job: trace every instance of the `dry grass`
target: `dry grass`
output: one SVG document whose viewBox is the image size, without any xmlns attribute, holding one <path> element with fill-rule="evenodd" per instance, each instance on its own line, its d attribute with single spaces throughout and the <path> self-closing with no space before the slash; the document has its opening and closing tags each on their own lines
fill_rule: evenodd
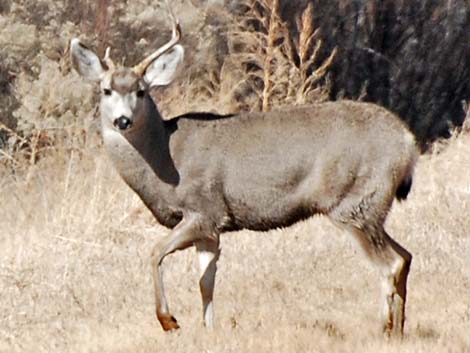
<svg viewBox="0 0 470 353">
<path fill-rule="evenodd" d="M 323 43 L 319 35 L 319 29 L 315 27 L 313 12 L 315 7 L 310 3 L 296 21 L 296 32 L 289 30 L 287 23 L 281 19 L 279 8 L 279 0 L 244 0 L 246 9 L 236 18 L 235 23 L 228 32 L 228 43 L 230 56 L 226 59 L 221 71 L 221 80 L 228 88 L 222 86 L 222 97 L 229 97 L 236 102 L 237 109 L 270 111 L 273 107 L 294 104 L 301 104 L 317 101 L 325 101 L 328 97 L 328 86 L 326 82 L 326 76 L 336 56 L 336 49 L 329 53 L 324 52 Z"/>
<path fill-rule="evenodd" d="M 319 218 L 284 229 L 266 233 L 240 232 L 223 236 L 216 294 L 216 330 L 208 332 L 202 328 L 195 255 L 191 250 L 175 254 L 168 259 L 166 277 L 171 307 L 183 326 L 179 333 L 163 333 L 154 317 L 152 289 L 148 254 L 156 238 L 167 232 L 156 224 L 137 198 L 120 180 L 109 164 L 101 148 L 89 149 L 82 152 L 55 152 L 15 174 L 1 170 L 0 269 L 0 352 L 148 352 L 159 351 L 186 352 L 190 349 L 205 352 L 275 351 L 384 352 L 468 352 L 470 348 L 470 259 L 470 220 L 470 183 L 465 166 L 470 165 L 470 135 L 461 135 L 434 154 L 423 156 L 418 165 L 414 187 L 407 202 L 395 205 L 387 225 L 390 233 L 415 254 L 409 288 L 408 320 L 403 342 L 387 342 L 377 331 L 379 310 L 377 275 L 371 266 L 353 248 L 345 235 L 340 235 L 326 220 Z"/>
<path fill-rule="evenodd" d="M 314 19 L 314 8 L 311 3 L 296 20 L 295 30 L 290 30 L 285 20 L 281 19 L 278 0 L 242 0 L 238 3 L 244 10 L 237 11 L 233 14 L 219 8 L 205 11 L 205 19 L 197 34 L 197 46 L 192 53 L 188 50 L 190 56 L 186 79 L 162 93 L 159 98 L 177 97 L 183 104 L 162 111 L 171 115 L 203 110 L 224 113 L 232 113 L 242 111 L 268 111 L 276 107 L 295 104 L 302 104 L 328 100 L 330 85 L 328 79 L 328 74 L 337 56 L 337 49 L 327 52 Z"/>
</svg>

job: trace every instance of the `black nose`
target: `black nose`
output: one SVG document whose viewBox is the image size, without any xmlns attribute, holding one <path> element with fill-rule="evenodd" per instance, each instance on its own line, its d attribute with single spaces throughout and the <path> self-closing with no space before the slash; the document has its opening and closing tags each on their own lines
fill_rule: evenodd
<svg viewBox="0 0 470 353">
<path fill-rule="evenodd" d="M 122 116 L 114 120 L 114 126 L 119 128 L 121 130 L 125 130 L 132 126 L 132 122 L 128 117 L 124 116 Z"/>
</svg>

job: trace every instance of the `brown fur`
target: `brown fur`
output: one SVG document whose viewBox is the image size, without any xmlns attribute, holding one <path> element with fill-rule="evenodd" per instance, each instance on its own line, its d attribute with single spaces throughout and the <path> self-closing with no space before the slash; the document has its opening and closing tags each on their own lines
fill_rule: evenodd
<svg viewBox="0 0 470 353">
<path fill-rule="evenodd" d="M 126 93 L 135 91 L 139 89 L 139 80 L 137 75 L 133 71 L 121 69 L 114 72 L 112 76 L 111 83 L 111 89 L 121 94 L 125 94 Z"/>
<path fill-rule="evenodd" d="M 164 258 L 171 253 L 196 245 L 201 265 L 201 290 L 205 323 L 212 326 L 212 303 L 217 259 L 219 255 L 219 234 L 228 230 L 246 229 L 265 230 L 287 226 L 317 214 L 326 215 L 339 227 L 349 232 L 368 256 L 382 272 L 384 312 L 383 329 L 389 334 L 402 334 L 405 315 L 406 285 L 412 256 L 387 234 L 383 226 L 395 196 L 403 198 L 410 188 L 413 168 L 418 154 L 414 138 L 401 120 L 385 109 L 372 104 L 346 101 L 291 107 L 267 113 L 243 113 L 233 116 L 220 116 L 205 113 L 189 114 L 164 121 L 147 91 L 144 97 L 138 98 L 135 106 L 126 108 L 131 116 L 124 117 L 130 121 L 125 130 L 119 130 L 114 123 L 119 116 L 114 116 L 111 101 L 102 100 L 102 122 L 105 145 L 114 164 L 125 182 L 136 192 L 160 223 L 173 229 L 169 235 L 158 239 L 151 256 L 158 319 L 165 330 L 177 328 L 176 322 L 170 315 L 160 270 Z M 111 78 L 112 88 L 127 97 L 131 97 L 144 81 L 129 69 L 122 68 L 104 75 Z M 88 67 L 82 62 L 83 72 L 91 76 L 99 67 Z M 75 43 L 74 51 L 84 50 Z M 80 52 L 92 59 L 93 54 Z"/>
<path fill-rule="evenodd" d="M 224 231 L 241 229 L 264 230 L 287 226 L 318 213 L 327 215 L 339 226 L 351 232 L 371 260 L 393 272 L 395 261 L 402 263 L 390 283 L 390 288 L 397 288 L 397 292 L 385 300 L 391 305 L 389 317 L 384 318 L 384 331 L 401 333 L 403 329 L 407 277 L 412 256 L 392 240 L 383 229 L 383 224 L 395 196 L 403 185 L 410 184 L 413 167 L 417 154 L 413 138 L 401 121 L 383 108 L 370 104 L 343 101 L 287 109 L 267 114 L 256 113 L 220 118 L 211 115 L 204 119 L 199 115 L 187 115 L 165 122 L 156 114 L 142 130 L 124 132 L 130 147 L 108 147 L 111 155 L 124 179 L 138 194 L 162 224 L 172 227 L 185 221 L 185 215 L 196 213 L 206 220 L 205 226 L 196 225 L 194 239 L 205 238 Z M 156 265 L 167 254 L 159 244 L 155 247 L 163 252 L 159 255 L 154 251 Z M 179 243 L 175 235 L 175 249 L 182 249 L 188 246 Z M 162 171 L 174 176 L 164 179 Z"/>
</svg>

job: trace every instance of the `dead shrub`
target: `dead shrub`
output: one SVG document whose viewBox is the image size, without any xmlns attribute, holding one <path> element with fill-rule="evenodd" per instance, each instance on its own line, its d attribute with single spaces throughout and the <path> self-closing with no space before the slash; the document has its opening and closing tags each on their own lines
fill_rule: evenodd
<svg viewBox="0 0 470 353">
<path fill-rule="evenodd" d="M 231 83 L 224 85 L 226 95 L 237 100 L 242 109 L 267 111 L 276 106 L 301 104 L 318 101 L 322 101 L 328 99 L 328 89 L 326 83 L 326 75 L 336 55 L 336 49 L 329 53 L 325 53 L 319 30 L 315 25 L 313 14 L 314 6 L 311 2 L 304 11 L 296 20 L 297 34 L 290 30 L 279 14 L 279 0 L 247 0 L 235 18 L 235 22 L 228 34 L 229 51 L 230 55 L 224 64 L 221 81 Z"/>
</svg>

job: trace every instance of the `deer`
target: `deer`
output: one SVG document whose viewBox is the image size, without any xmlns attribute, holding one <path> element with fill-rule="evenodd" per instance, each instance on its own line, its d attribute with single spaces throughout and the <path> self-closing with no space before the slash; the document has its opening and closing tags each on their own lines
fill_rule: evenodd
<svg viewBox="0 0 470 353">
<path fill-rule="evenodd" d="M 229 115 L 202 112 L 185 114 L 168 119 L 162 117 L 151 94 L 153 88 L 170 84 L 177 75 L 184 58 L 184 49 L 180 42 L 182 34 L 179 22 L 168 5 L 172 28 L 171 39 L 133 67 L 117 65 L 111 60 L 109 47 L 102 59 L 77 38 L 70 40 L 70 53 L 73 67 L 84 79 L 99 84 L 101 93 L 99 106 L 103 142 L 110 160 L 124 182 L 136 193 L 158 222 L 169 229 L 169 234 L 159 237 L 151 252 L 150 260 L 152 271 L 157 319 L 165 331 L 177 330 L 180 325 L 170 312 L 162 277 L 163 261 L 168 255 L 195 246 L 199 265 L 203 323 L 209 329 L 214 327 L 213 297 L 217 264 L 220 253 L 220 235 L 229 231 L 246 230 L 263 231 L 286 227 L 317 214 L 328 217 L 334 225 L 350 234 L 364 256 L 377 267 L 382 285 L 382 330 L 388 336 L 403 336 L 408 276 L 413 256 L 384 230 L 384 223 L 395 199 L 405 200 L 411 188 L 413 171 L 418 152 L 414 136 L 402 120 L 387 109 L 371 103 L 344 100 L 286 107 L 266 112 L 241 112 Z"/>
</svg>

